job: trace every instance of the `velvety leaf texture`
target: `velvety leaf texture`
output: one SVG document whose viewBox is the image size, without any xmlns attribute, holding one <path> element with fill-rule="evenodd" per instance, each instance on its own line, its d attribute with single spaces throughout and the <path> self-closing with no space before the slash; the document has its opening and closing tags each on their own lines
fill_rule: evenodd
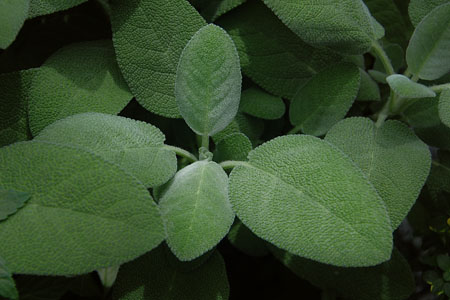
<svg viewBox="0 0 450 300">
<path fill-rule="evenodd" d="M 48 59 L 33 78 L 30 94 L 29 113 L 31 131 L 35 136 L 45 127 L 55 121 L 74 114 L 93 111 L 113 114 L 117 114 L 125 107 L 132 97 L 116 63 L 114 51 L 111 42 L 104 40 L 78 43 L 67 46 L 59 50 Z"/>
<path fill-rule="evenodd" d="M 15 39 L 28 15 L 29 5 L 30 0 L 2 0 L 0 3 L 0 49 L 6 49 Z"/>
<path fill-rule="evenodd" d="M 243 73 L 266 90 L 275 95 L 291 99 L 299 87 L 315 74 L 330 65 L 342 59 L 339 55 L 326 49 L 316 49 L 305 43 L 282 23 L 266 6 L 259 1 L 249 1 L 234 10 L 219 20 L 219 25 L 226 29 L 232 38 L 237 48 Z"/>
<path fill-rule="evenodd" d="M 165 183 L 174 175 L 177 169 L 177 160 L 174 152 L 164 148 L 165 137 L 159 129 L 150 124 L 122 117 L 98 113 L 84 113 L 65 118 L 54 123 L 45 128 L 34 140 L 46 141 L 79 147 L 95 153 L 105 159 L 118 165 L 136 177 L 147 187 L 154 187 Z"/>
<path fill-rule="evenodd" d="M 246 2 L 248 0 L 211 0 L 206 2 L 206 3 L 200 10 L 201 15 L 208 21 L 212 22 L 214 21 L 222 15 L 233 9 L 238 6 Z"/>
<path fill-rule="evenodd" d="M 242 222 L 238 221 L 232 227 L 228 235 L 227 234 L 228 239 L 232 245 L 247 255 L 257 257 L 261 257 L 269 254 L 269 252 L 266 245 L 267 243 L 256 236 L 245 226 Z"/>
<path fill-rule="evenodd" d="M 440 5 L 448 2 L 448 0 L 412 0 L 409 2 L 408 11 L 411 22 L 414 26 L 417 26 L 424 17 L 429 13 L 436 7 Z"/>
<path fill-rule="evenodd" d="M 336 291 L 339 296 L 345 297 L 345 299 L 364 300 L 401 300 L 406 299 L 413 293 L 415 286 L 414 278 L 408 263 L 398 250 L 394 249 L 390 260 L 374 267 L 352 268 L 344 268 L 318 263 L 271 247 L 270 249 L 279 260 L 287 267 L 297 275 L 307 280 L 317 287 L 324 289 L 330 289 Z"/>
<path fill-rule="evenodd" d="M 30 6 L 29 11 L 28 18 L 33 18 L 39 16 L 50 14 L 58 11 L 65 10 L 78 5 L 87 1 L 88 0 L 63 0 L 65 1 L 57 0 L 30 0 Z"/>
<path fill-rule="evenodd" d="M 175 118 L 180 116 L 175 97 L 174 90 L 177 66 L 182 51 L 188 41 L 202 26 L 206 25 L 205 21 L 191 5 L 185 0 L 129 0 L 125 1 L 117 0 L 112 3 L 112 14 L 111 18 L 114 44 L 119 65 L 130 88 L 139 103 L 148 110 L 162 116 Z"/>
<path fill-rule="evenodd" d="M 387 121 L 380 127 L 376 127 L 373 121 L 367 118 L 356 117 L 346 119 L 338 123 L 327 133 L 325 140 L 335 145 L 351 158 L 363 172 L 376 189 L 386 205 L 391 221 L 392 229 L 396 229 L 404 219 L 417 198 L 427 178 L 431 164 L 431 155 L 427 145 L 418 139 L 408 126 L 398 121 Z"/>
<path fill-rule="evenodd" d="M 95 155 L 78 149 L 48 143 L 31 141 L 18 143 L 0 149 L 0 181 L 4 188 L 20 190 L 31 194 L 31 198 L 23 208 L 0 224 L 0 251 L 13 273 L 67 275 L 86 273 L 102 267 L 121 264 L 137 257 L 157 246 L 164 238 L 164 230 L 159 211 L 146 189 L 141 183 L 117 166 L 107 162 Z"/>
<path fill-rule="evenodd" d="M 360 82 L 360 74 L 358 68 L 353 65 L 342 63 L 330 67 L 324 70 L 315 76 L 303 86 L 299 89 L 292 102 L 290 108 L 289 116 L 292 124 L 299 126 L 302 131 L 307 134 L 318 136 L 325 134 L 332 126 L 344 117 L 352 105 L 358 93 Z"/>
<path fill-rule="evenodd" d="M 177 68 L 175 90 L 176 100 L 181 114 L 192 130 L 198 134 L 205 135 L 212 135 L 224 129 L 234 118 L 239 107 L 242 77 L 240 70 L 239 58 L 233 42 L 226 32 L 216 25 L 210 24 L 200 29 L 188 43 L 183 51 Z"/>
<path fill-rule="evenodd" d="M 360 73 L 360 85 L 356 99 L 360 101 L 377 101 L 381 99 L 380 94 L 380 90 L 378 84 L 372 79 L 368 73 L 361 69 L 359 69 Z"/>
<path fill-rule="evenodd" d="M 426 86 L 415 82 L 411 80 L 407 77 L 403 75 L 398 74 L 394 74 L 387 77 L 386 80 L 392 90 L 400 96 L 406 98 L 417 98 L 434 97 L 436 96 L 435 92 Z"/>
<path fill-rule="evenodd" d="M 325 2 L 313 0 L 305 0 L 301 1 L 293 0 L 264 0 L 264 3 L 294 32 L 303 40 L 312 45 L 323 47 L 327 47 L 348 54 L 361 54 L 367 52 L 371 46 L 372 42 L 380 38 L 384 35 L 384 31 L 377 22 L 371 15 L 363 1 L 359 0 L 330 0 Z"/>
<path fill-rule="evenodd" d="M 176 260 L 170 258 L 170 253 L 161 246 L 134 261 L 126 264 L 121 267 L 113 291 L 113 299 L 118 300 L 145 300 L 149 299 L 168 300 L 227 300 L 229 296 L 229 286 L 224 262 L 220 254 L 216 250 L 203 264 L 192 270 L 189 266 L 195 262 L 183 262 L 171 263 Z M 189 271 L 185 271 L 186 267 Z"/>
<path fill-rule="evenodd" d="M 13 300 L 18 299 L 18 292 L 15 285 L 12 275 L 8 268 L 6 267 L 5 262 L 1 256 L 0 258 L 0 297 L 3 297 L 7 299 L 11 299 Z"/>
<path fill-rule="evenodd" d="M 406 59 L 410 72 L 422 79 L 429 80 L 437 79 L 450 71 L 450 17 L 450 2 L 436 7 L 418 24 L 412 36 L 406 51 Z"/>
<path fill-rule="evenodd" d="M 450 127 L 450 89 L 447 89 L 440 94 L 439 99 L 439 103 L 438 108 L 439 112 L 439 116 L 443 124 L 444 124 L 448 127 Z"/>
<path fill-rule="evenodd" d="M 167 235 L 167 243 L 174 254 L 182 261 L 191 260 L 198 257 L 216 245 L 228 232 L 234 220 L 234 215 L 228 197 L 228 177 L 224 170 L 215 162 L 198 161 L 180 170 L 171 181 L 169 181 L 159 196 L 159 204 Z"/>
<path fill-rule="evenodd" d="M 285 112 L 285 106 L 283 100 L 279 97 L 277 97 L 267 93 L 260 89 L 256 88 L 250 88 L 243 91 L 241 95 L 240 110 L 245 113 L 259 118 L 271 120 L 277 119 L 283 116 Z"/>
<path fill-rule="evenodd" d="M 389 259 L 392 248 L 392 231 L 386 209 L 381 198 L 363 174 L 346 155 L 329 143 L 311 136 L 301 135 L 290 135 L 276 138 L 254 149 L 249 155 L 249 162 L 243 162 L 232 171 L 230 177 L 230 198 L 233 208 L 240 220 L 258 236 L 292 253 L 325 263 L 341 266 L 368 266 L 377 264 Z"/>
<path fill-rule="evenodd" d="M 5 220 L 8 216 L 13 214 L 20 208 L 24 205 L 26 201 L 28 201 L 31 195 L 25 192 L 18 191 L 10 189 L 8 190 L 0 187 L 0 221 Z"/>
<path fill-rule="evenodd" d="M 248 137 L 242 133 L 234 133 L 229 135 L 228 135 L 222 139 L 217 143 L 216 148 L 214 154 L 214 160 L 219 162 L 227 160 L 246 160 L 248 154 L 252 149 L 252 144 Z"/>
</svg>

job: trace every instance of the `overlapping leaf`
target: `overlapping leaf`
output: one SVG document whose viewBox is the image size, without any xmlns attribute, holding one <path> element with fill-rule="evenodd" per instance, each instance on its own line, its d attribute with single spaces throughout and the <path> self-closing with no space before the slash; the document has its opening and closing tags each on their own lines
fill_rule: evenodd
<svg viewBox="0 0 450 300">
<path fill-rule="evenodd" d="M 408 7 L 408 12 L 410 17 L 411 23 L 415 26 L 417 26 L 424 17 L 429 13 L 436 7 L 445 3 L 449 1 L 447 0 L 411 0 Z"/>
<path fill-rule="evenodd" d="M 13 214 L 20 208 L 25 204 L 25 202 L 29 200 L 30 196 L 28 193 L 14 190 L 12 189 L 5 189 L 0 186 L 0 221 L 5 220 L 8 216 Z"/>
<path fill-rule="evenodd" d="M 62 1 L 58 0 L 30 0 L 30 4 L 28 18 L 33 18 L 39 16 L 50 14 L 58 11 L 65 10 L 78 5 L 88 0 L 66 0 Z"/>
<path fill-rule="evenodd" d="M 240 110 L 245 113 L 259 118 L 271 120 L 277 119 L 283 116 L 285 112 L 285 106 L 283 100 L 279 97 L 274 96 L 267 93 L 260 89 L 256 88 L 250 88 L 243 91 L 241 97 Z"/>
<path fill-rule="evenodd" d="M 214 160 L 219 162 L 227 160 L 246 160 L 248 154 L 252 149 L 252 144 L 248 137 L 242 133 L 233 133 L 228 135 L 222 139 L 217 143 L 216 148 L 214 154 Z"/>
<path fill-rule="evenodd" d="M 30 3 L 30 0 L 4 0 L 0 2 L 0 49 L 6 49 L 15 39 L 25 21 L 27 17 Z"/>
<path fill-rule="evenodd" d="M 214 21 L 222 15 L 233 9 L 238 6 L 246 2 L 248 0 L 209 0 L 204 2 L 202 6 L 201 6 L 199 10 L 201 14 L 207 21 L 212 22 Z"/>
<path fill-rule="evenodd" d="M 442 92 L 439 97 L 439 103 L 438 108 L 439 112 L 439 116 L 442 122 L 443 123 L 448 127 L 450 127 L 450 89 L 447 89 Z"/>
<path fill-rule="evenodd" d="M 359 69 L 360 73 L 360 85 L 356 99 L 360 101 L 371 101 L 380 100 L 380 90 L 378 84 L 372 79 L 368 73 L 361 69 Z"/>
<path fill-rule="evenodd" d="M 407 77 L 403 75 L 399 74 L 394 74 L 387 77 L 386 80 L 389 85 L 394 92 L 400 96 L 406 98 L 418 98 L 435 97 L 436 93 L 432 90 L 426 86 L 418 83 L 414 82 Z"/>
</svg>

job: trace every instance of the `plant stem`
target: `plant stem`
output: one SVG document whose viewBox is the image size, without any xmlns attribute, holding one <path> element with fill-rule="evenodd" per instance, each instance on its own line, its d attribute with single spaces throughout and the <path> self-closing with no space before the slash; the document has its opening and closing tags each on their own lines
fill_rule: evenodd
<svg viewBox="0 0 450 300">
<path fill-rule="evenodd" d="M 287 133 L 288 134 L 294 134 L 298 133 L 301 129 L 301 125 L 298 125 L 296 126 Z"/>
<path fill-rule="evenodd" d="M 198 159 L 191 153 L 181 148 L 175 146 L 165 145 L 164 144 L 164 148 L 168 150 L 174 151 L 177 155 L 185 158 L 192 162 L 196 162 Z"/>
<path fill-rule="evenodd" d="M 247 162 L 243 161 L 233 161 L 229 160 L 231 161 L 224 161 L 220 163 L 220 165 L 224 170 L 231 169 L 237 166 L 249 166 L 251 165 Z"/>
<path fill-rule="evenodd" d="M 383 65 L 388 76 L 389 75 L 395 74 L 395 72 L 391 62 L 389 58 L 384 50 L 381 46 L 378 41 L 372 43 L 372 47 L 375 53 L 378 57 Z"/>
<path fill-rule="evenodd" d="M 203 147 L 207 150 L 209 151 L 209 135 L 205 134 L 206 135 L 202 135 L 202 138 L 201 147 Z"/>
<path fill-rule="evenodd" d="M 447 89 L 450 89 L 450 83 L 446 83 L 446 84 L 435 85 L 430 87 L 434 92 L 439 93 Z"/>
</svg>

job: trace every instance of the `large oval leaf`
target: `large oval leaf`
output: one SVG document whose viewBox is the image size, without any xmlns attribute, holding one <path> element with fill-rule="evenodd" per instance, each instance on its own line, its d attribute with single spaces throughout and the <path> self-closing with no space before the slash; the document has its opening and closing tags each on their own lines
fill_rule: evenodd
<svg viewBox="0 0 450 300">
<path fill-rule="evenodd" d="M 30 0 L 4 0 L 0 2 L 0 49 L 6 49 L 15 39 L 28 15 L 29 5 Z"/>
<path fill-rule="evenodd" d="M 23 142 L 0 148 L 0 181 L 5 188 L 20 190 L 31 194 L 31 198 L 23 208 L 0 224 L 0 251 L 13 273 L 68 275 L 86 273 L 102 267 L 120 264 L 135 258 L 157 246 L 164 238 L 164 231 L 159 211 L 146 189 L 141 183 L 117 166 L 107 162 L 95 155 L 78 149 L 42 142 Z"/>
<path fill-rule="evenodd" d="M 258 236 L 292 253 L 325 263 L 341 266 L 365 266 L 374 265 L 389 259 L 392 248 L 392 231 L 386 209 L 382 200 L 360 170 L 346 155 L 330 144 L 315 137 L 302 135 L 292 135 L 276 138 L 253 150 L 249 155 L 249 162 L 235 168 L 230 175 L 230 199 L 238 218 Z"/>
<path fill-rule="evenodd" d="M 163 190 L 159 192 L 159 204 L 167 235 L 167 242 L 172 251 L 179 259 L 184 261 L 196 258 L 212 248 L 227 234 L 234 220 L 234 215 L 228 197 L 228 176 L 216 162 L 200 161 L 188 166 L 179 171 L 172 180 L 167 183 Z"/>
<path fill-rule="evenodd" d="M 154 187 L 165 183 L 174 175 L 177 169 L 177 160 L 174 152 L 164 148 L 164 135 L 158 128 L 150 124 L 122 117 L 98 113 L 83 113 L 60 120 L 45 128 L 34 140 L 47 141 L 79 147 L 95 153 L 107 160 L 113 162 L 132 174 L 147 187 Z"/>
<path fill-rule="evenodd" d="M 219 27 L 211 24 L 204 27 L 195 34 L 186 46 L 181 55 L 177 70 L 175 93 L 178 106 L 183 117 L 192 130 L 201 135 L 212 135 L 224 129 L 234 118 L 239 107 L 242 77 L 240 71 L 239 57 L 233 42 L 226 32 Z"/>
<path fill-rule="evenodd" d="M 411 0 L 409 3 L 408 8 L 408 12 L 411 22 L 414 26 L 417 26 L 424 17 L 429 13 L 436 7 L 449 1 L 447 0 Z"/>
<path fill-rule="evenodd" d="M 427 145 L 420 140 L 405 124 L 397 121 L 387 121 L 380 127 L 376 127 L 374 122 L 367 118 L 357 118 L 346 119 L 336 124 L 327 134 L 325 140 L 330 142 L 347 154 L 365 174 L 368 179 L 374 186 L 386 205 L 391 221 L 392 229 L 396 229 L 404 219 L 417 198 L 427 178 L 431 164 L 431 156 Z"/>
<path fill-rule="evenodd" d="M 126 1 L 113 1 L 111 18 L 114 46 L 116 50 L 119 65 L 130 88 L 140 104 L 148 110 L 162 116 L 175 118 L 180 116 L 175 98 L 174 89 L 177 66 L 182 50 L 194 33 L 206 24 L 204 20 L 192 6 L 185 0 L 128 0 Z"/>
</svg>

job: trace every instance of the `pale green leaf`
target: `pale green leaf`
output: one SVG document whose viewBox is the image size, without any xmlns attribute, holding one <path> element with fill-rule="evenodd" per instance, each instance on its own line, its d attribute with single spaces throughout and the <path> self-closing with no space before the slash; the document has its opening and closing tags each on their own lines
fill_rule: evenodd
<svg viewBox="0 0 450 300">
<path fill-rule="evenodd" d="M 361 54 L 366 52 L 370 49 L 372 42 L 380 38 L 384 35 L 384 31 L 381 26 L 371 15 L 363 1 L 359 0 L 331 0 L 324 2 L 318 2 L 315 0 L 305 0 L 301 1 L 293 0 L 264 0 L 264 3 L 273 10 L 276 15 L 294 32 L 303 40 L 312 45 L 323 47 L 328 47 L 334 50 L 349 54 Z"/>
<path fill-rule="evenodd" d="M 31 195 L 25 192 L 15 190 L 11 189 L 5 189 L 0 186 L 0 221 L 4 220 L 10 215 L 14 214 L 20 208 L 24 205 L 26 201 L 28 201 Z"/>
<path fill-rule="evenodd" d="M 450 89 L 449 89 L 442 91 L 439 97 L 439 103 L 438 108 L 439 112 L 439 116 L 443 124 L 444 124 L 448 127 L 450 127 Z"/>
<path fill-rule="evenodd" d="M 363 101 L 378 101 L 381 99 L 380 94 L 380 90 L 378 84 L 372 79 L 368 73 L 361 69 L 359 69 L 360 73 L 360 85 L 357 96 L 356 95 L 356 100 Z"/>
<path fill-rule="evenodd" d="M 241 95 L 240 110 L 243 112 L 255 117 L 264 119 L 271 120 L 277 119 L 283 116 L 285 112 L 285 106 L 283 100 L 279 97 L 274 96 L 269 94 L 258 88 L 250 88 L 243 91 Z"/>
<path fill-rule="evenodd" d="M 242 133 L 233 133 L 228 135 L 222 139 L 217 143 L 216 148 L 214 154 L 214 160 L 219 162 L 227 160 L 246 160 L 248 154 L 252 149 L 252 143 L 246 135 Z"/>
<path fill-rule="evenodd" d="M 201 15 L 209 22 L 213 22 L 222 15 L 242 4 L 246 2 L 248 0 L 209 0 L 201 7 L 200 11 Z"/>
<path fill-rule="evenodd" d="M 70 45 L 59 50 L 48 59 L 33 77 L 30 94 L 29 113 L 30 128 L 33 135 L 37 135 L 43 128 L 57 120 L 79 113 L 92 111 L 113 114 L 117 114 L 125 107 L 132 97 L 116 63 L 114 50 L 110 41 L 103 40 L 99 41 L 84 42 Z"/>
<path fill-rule="evenodd" d="M 432 90 L 426 86 L 418 83 L 411 80 L 407 77 L 403 75 L 399 74 L 394 74 L 387 77 L 386 80 L 389 85 L 393 91 L 401 97 L 406 98 L 418 98 L 435 97 L 436 93 Z"/>
<path fill-rule="evenodd" d="M 231 244 L 238 249 L 249 256 L 260 257 L 267 255 L 269 252 L 266 245 L 267 243 L 256 236 L 245 226 L 242 222 L 238 221 L 232 227 L 227 237 Z"/>
<path fill-rule="evenodd" d="M 385 73 L 377 70 L 368 70 L 368 74 L 376 81 L 383 84 L 387 84 L 386 77 L 388 76 Z"/>
<path fill-rule="evenodd" d="M 0 3 L 0 49 L 6 49 L 15 39 L 28 15 L 29 5 L 30 0 L 2 0 Z"/>
<path fill-rule="evenodd" d="M 410 40 L 406 53 L 406 59 L 409 71 L 415 75 L 422 79 L 431 80 L 437 79 L 450 71 L 450 3 L 446 3 L 434 8 L 417 26 Z"/>
<path fill-rule="evenodd" d="M 170 258 L 170 252 L 161 246 L 134 261 L 124 265 L 120 269 L 119 274 L 113 292 L 113 299 L 118 300 L 181 300 L 227 300 L 229 296 L 229 286 L 224 261 L 220 254 L 216 251 L 202 264 L 198 267 L 196 262 L 176 262 L 176 258 Z M 190 266 L 194 263 L 194 267 Z"/>
<path fill-rule="evenodd" d="M 48 143 L 31 141 L 18 143 L 0 149 L 0 181 L 4 188 L 20 190 L 31 194 L 31 198 L 23 208 L 5 221 L 0 223 L 0 251 L 13 273 L 67 275 L 86 273 L 102 267 L 121 264 L 137 257 L 157 246 L 164 238 L 164 230 L 159 210 L 146 189 L 140 182 L 117 166 L 107 162 L 95 155 L 79 149 Z"/>
<path fill-rule="evenodd" d="M 65 1 L 57 0 L 30 0 L 30 6 L 29 11 L 28 18 L 33 18 L 39 16 L 50 14 L 59 11 L 66 10 L 73 7 L 78 5 L 87 1 L 88 0 L 63 0 Z"/>
<path fill-rule="evenodd" d="M 417 198 L 424 184 L 429 173 L 431 162 L 431 155 L 427 145 L 417 138 L 411 129 L 401 122 L 395 121 L 387 121 L 380 127 L 375 126 L 374 122 L 367 118 L 356 117 L 345 119 L 338 123 L 327 133 L 325 140 L 335 145 L 352 159 L 373 185 L 385 203 L 391 220 L 392 229 L 396 229 L 404 219 Z"/>
<path fill-rule="evenodd" d="M 408 7 L 408 11 L 410 18 L 412 24 L 416 27 L 424 17 L 428 14 L 436 7 L 440 5 L 448 2 L 448 0 L 411 0 Z"/>
<path fill-rule="evenodd" d="M 84 113 L 68 117 L 62 120 L 57 121 L 44 129 L 34 140 L 46 141 L 83 148 L 98 155 L 107 160 L 116 164 L 136 177 L 147 187 L 154 187 L 165 183 L 174 175 L 177 169 L 177 160 L 174 152 L 164 148 L 165 135 L 157 128 L 150 124 L 122 117 L 98 113 Z"/>
<path fill-rule="evenodd" d="M 212 135 L 224 129 L 234 118 L 239 107 L 242 77 L 240 70 L 239 58 L 233 42 L 226 32 L 216 25 L 210 24 L 200 29 L 187 44 L 181 55 L 176 74 L 175 94 L 180 113 L 193 131 L 201 135 Z"/>
<path fill-rule="evenodd" d="M 311 136 L 301 135 L 289 135 L 276 138 L 262 145 L 250 152 L 248 161 L 234 168 L 230 176 L 230 199 L 234 210 L 241 221 L 256 235 L 292 253 L 325 263 L 341 266 L 368 266 L 377 264 L 389 259 L 392 248 L 392 231 L 387 211 L 381 198 L 362 172 L 346 155 L 329 143 Z"/>
<path fill-rule="evenodd" d="M 307 280 L 317 287 L 324 289 L 330 289 L 346 299 L 363 300 L 398 300 L 407 299 L 414 291 L 415 286 L 414 277 L 410 267 L 407 261 L 396 248 L 394 249 L 391 259 L 377 266 L 372 267 L 354 268 L 344 268 L 318 263 L 271 247 L 270 250 L 281 262 L 298 276 Z"/>
<path fill-rule="evenodd" d="M 131 90 L 139 103 L 148 110 L 159 115 L 174 118 L 180 116 L 175 97 L 174 90 L 177 66 L 183 49 L 194 33 L 206 24 L 197 11 L 185 0 L 129 0 L 125 1 L 113 1 L 111 18 L 114 46 L 116 51 L 118 63 Z"/>
<path fill-rule="evenodd" d="M 314 48 L 304 42 L 284 25 L 266 6 L 259 1 L 248 1 L 219 20 L 219 25 L 226 29 L 234 41 L 240 57 L 240 61 L 243 73 L 266 90 L 275 95 L 292 99 L 297 89 L 315 74 L 332 64 L 339 61 L 341 57 L 334 52 L 324 49 Z"/>
<path fill-rule="evenodd" d="M 7 267 L 6 268 L 5 262 L 1 256 L 0 259 L 0 298 L 4 297 L 7 299 L 11 299 L 13 300 L 18 299 L 19 296 L 11 273 Z"/>
<path fill-rule="evenodd" d="M 234 220 L 234 215 L 228 197 L 228 177 L 224 170 L 215 162 L 198 161 L 180 170 L 165 186 L 159 193 L 159 205 L 166 231 L 168 245 L 177 258 L 183 261 L 195 259 L 217 245 L 228 232 Z"/>
<path fill-rule="evenodd" d="M 265 126 L 264 121 L 258 118 L 253 117 L 245 114 L 241 112 L 238 112 L 234 120 L 223 130 L 216 134 L 212 137 L 215 143 L 218 143 L 226 137 L 234 133 L 242 133 L 248 137 L 252 143 L 254 145 L 259 143 L 259 139 L 263 133 Z"/>
<path fill-rule="evenodd" d="M 356 98 L 359 89 L 360 81 L 360 73 L 356 66 L 344 63 L 341 63 L 330 67 L 314 76 L 312 79 L 299 89 L 292 102 L 290 108 L 289 115 L 291 123 L 300 127 L 301 131 L 307 134 L 318 136 L 325 134 L 332 126 L 344 117 Z"/>
</svg>

